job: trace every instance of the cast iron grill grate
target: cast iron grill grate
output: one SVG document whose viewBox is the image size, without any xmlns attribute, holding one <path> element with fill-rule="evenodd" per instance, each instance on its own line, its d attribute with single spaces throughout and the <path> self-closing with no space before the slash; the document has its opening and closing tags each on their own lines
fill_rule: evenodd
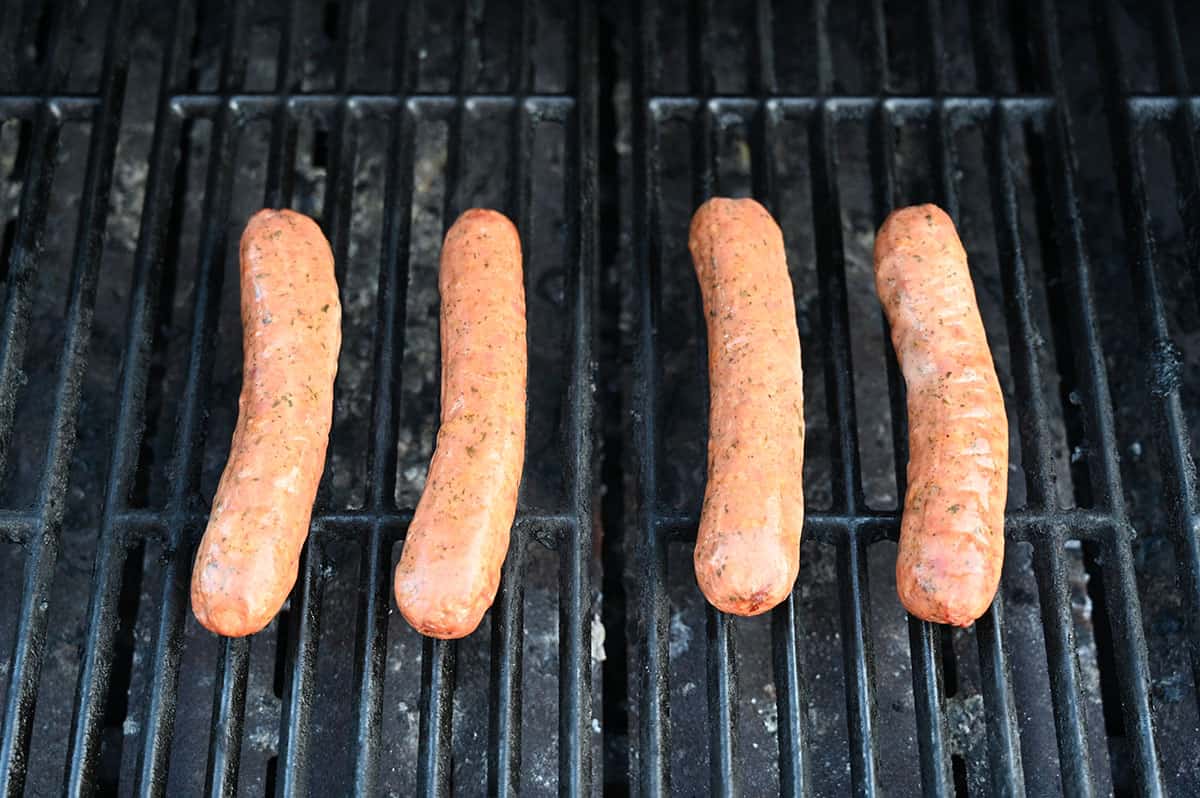
<svg viewBox="0 0 1200 798">
<path fill-rule="evenodd" d="M 668 794 L 1188 794 L 1199 781 L 1200 519 L 1192 457 L 1200 424 L 1198 303 L 1200 59 L 1186 45 L 1200 35 L 1200 18 L 1186 3 L 1028 0 L 743 4 L 650 0 L 598 11 L 588 3 L 198 2 L 20 4 L 0 20 L 0 531 L 0 685 L 3 689 L 0 790 L 7 794 Z M 244 218 L 261 205 L 290 205 L 319 219 L 334 248 L 346 317 L 330 455 L 295 593 L 279 619 L 253 640 L 221 641 L 197 627 L 186 604 L 191 559 L 227 450 L 241 377 L 235 246 Z M 944 204 L 962 229 L 1012 422 L 1008 563 L 997 604 L 972 630 L 953 632 L 906 618 L 890 582 L 906 462 L 903 389 L 870 282 L 872 232 L 892 206 L 930 200 Z M 784 227 L 805 354 L 807 522 L 800 581 L 786 604 L 762 619 L 730 619 L 706 608 L 689 564 L 703 480 L 707 401 L 703 320 L 685 241 L 693 208 L 712 193 L 758 196 Z M 444 226 L 469 205 L 497 206 L 518 222 L 526 255 L 531 369 L 527 467 L 513 546 L 496 606 L 477 634 L 455 645 L 420 639 L 392 609 L 390 579 L 430 453 L 438 411 L 436 257 Z"/>
</svg>

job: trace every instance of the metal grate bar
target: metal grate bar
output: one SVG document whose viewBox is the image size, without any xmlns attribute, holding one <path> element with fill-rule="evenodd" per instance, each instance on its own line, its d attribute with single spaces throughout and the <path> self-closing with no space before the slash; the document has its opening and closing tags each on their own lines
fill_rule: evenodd
<svg viewBox="0 0 1200 798">
<path fill-rule="evenodd" d="M 595 377 L 593 345 L 597 249 L 597 167 L 594 160 L 597 140 L 596 54 L 594 48 L 596 11 L 591 3 L 577 3 L 576 31 L 580 44 L 575 64 L 580 100 L 575 117 L 574 153 L 568 146 L 566 202 L 579 197 L 578 213 L 568 223 L 568 240 L 577 243 L 574 268 L 568 270 L 568 310 L 573 321 L 570 378 L 566 392 L 568 449 L 567 476 L 569 511 L 575 522 L 564 542 L 560 572 L 559 790 L 571 795 L 587 795 L 592 789 L 593 708 L 592 703 L 592 559 L 594 555 L 593 509 L 594 479 L 593 425 L 595 416 L 593 384 Z M 528 36 L 523 34 L 524 48 L 528 59 Z M 525 26 L 530 25 L 531 13 L 525 14 Z"/>
<path fill-rule="evenodd" d="M 710 791 L 712 795 L 733 796 L 741 793 L 738 762 L 738 724 L 737 677 L 734 617 L 717 610 L 710 604 L 706 604 L 707 631 L 706 650 L 708 688 Z"/>
<path fill-rule="evenodd" d="M 1088 796 L 1093 795 L 1086 715 L 1083 710 L 1082 697 L 1083 693 L 1076 651 L 1076 644 L 1061 536 L 1034 545 L 1034 566 L 1038 585 L 1049 670 L 1050 686 L 1059 751 L 1060 774 L 1064 792 L 1071 795 Z"/>
<path fill-rule="evenodd" d="M 978 644 L 983 695 L 987 716 L 987 741 L 990 771 L 990 783 L 994 796 L 1017 796 L 1025 794 L 1018 724 L 1012 685 L 1012 676 L 1004 634 L 1004 595 L 999 591 L 988 612 L 976 622 L 976 635 Z"/>
<path fill-rule="evenodd" d="M 660 311 L 661 255 L 658 239 L 660 185 L 656 168 L 658 145 L 653 109 L 646 102 L 645 87 L 649 85 L 653 63 L 651 3 L 635 6 L 634 74 L 632 127 L 633 165 L 633 223 L 637 280 L 637 320 L 634 363 L 633 448 L 636 454 L 636 527 L 640 535 L 635 547 L 642 565 L 639 571 L 638 615 L 645 630 L 637 685 L 638 737 L 636 768 L 640 795 L 661 796 L 671 792 L 668 686 L 669 672 L 666 581 L 666 532 L 658 518 L 657 453 L 659 436 L 657 428 L 659 361 L 656 343 L 656 326 Z"/>
<path fill-rule="evenodd" d="M 491 686 L 489 703 L 488 792 L 493 795 L 514 796 L 520 794 L 521 754 L 521 679 L 522 670 L 524 606 L 522 585 L 525 566 L 527 541 L 522 537 L 514 536 L 503 569 L 500 589 L 492 608 L 491 655 L 492 659 Z"/>
<path fill-rule="evenodd" d="M 863 502 L 853 382 L 839 195 L 836 176 L 838 163 L 835 112 L 827 106 L 814 112 L 810 119 L 810 153 L 812 161 L 812 203 L 814 210 L 814 231 L 824 328 L 829 331 L 826 380 L 835 440 L 831 453 L 833 506 L 851 516 L 859 515 Z M 843 596 L 841 604 L 843 645 L 852 785 L 857 795 L 872 795 L 879 791 L 873 645 L 871 640 L 865 542 L 852 526 L 838 544 L 838 574 Z"/>
<path fill-rule="evenodd" d="M 221 638 L 221 652 L 218 663 L 218 682 L 215 689 L 206 774 L 205 793 L 212 798 L 229 798 L 236 795 L 245 715 L 245 703 L 251 638 L 238 638 Z"/>
<path fill-rule="evenodd" d="M 910 650 L 913 663 L 912 667 L 917 734 L 923 789 L 925 795 L 949 795 L 953 793 L 942 710 L 945 699 L 940 652 L 941 638 L 941 627 L 908 615 Z"/>
<path fill-rule="evenodd" d="M 1156 247 L 1149 208 L 1143 151 L 1140 145 L 1145 122 L 1121 96 L 1127 93 L 1127 83 L 1117 56 L 1109 56 L 1110 132 L 1115 143 L 1122 212 L 1128 234 L 1128 246 L 1138 303 L 1144 349 L 1148 361 L 1167 371 L 1180 369 L 1180 355 L 1172 340 L 1156 260 Z M 1159 460 L 1163 468 L 1178 563 L 1177 577 L 1185 605 L 1194 681 L 1200 685 L 1200 637 L 1196 615 L 1200 610 L 1200 500 L 1197 496 L 1195 466 L 1189 446 L 1190 437 L 1178 380 L 1162 379 L 1151 373 L 1151 395 L 1157 418 Z M 1115 10 L 1110 2 L 1105 12 L 1105 26 L 1110 44 L 1118 37 L 1113 21 Z M 1173 27 L 1173 9 L 1168 3 L 1164 9 L 1166 27 Z M 1191 104 L 1184 102 L 1173 113 L 1190 117 L 1183 109 Z M 1186 71 L 1175 78 L 1186 89 Z M 1191 134 L 1183 138 L 1192 143 Z"/>
<path fill-rule="evenodd" d="M 457 645 L 454 641 L 423 638 L 419 733 L 417 787 L 418 795 L 448 795 L 451 772 L 451 721 Z"/>
<path fill-rule="evenodd" d="M 297 128 L 287 100 L 276 103 L 271 122 L 271 137 L 269 146 L 264 207 L 271 208 L 286 207 L 292 203 L 294 171 L 287 166 L 294 164 L 297 141 Z M 280 25 L 280 40 L 276 63 L 276 93 L 283 97 L 289 94 L 295 86 L 296 64 L 294 54 L 295 22 L 298 12 L 299 0 L 288 0 Z"/>
<path fill-rule="evenodd" d="M 773 13 L 770 0 L 757 0 L 755 7 L 755 42 L 756 46 L 753 56 L 756 62 L 753 72 L 760 96 L 766 96 L 778 92 L 778 84 L 773 27 Z"/>
<path fill-rule="evenodd" d="M 798 652 L 796 595 L 794 590 L 784 603 L 772 611 L 772 646 L 778 725 L 778 738 L 780 771 L 779 775 L 781 796 L 800 796 L 806 794 L 810 786 L 808 740 L 808 733 L 803 720 L 809 699 L 809 693 L 800 665 Z"/>
<path fill-rule="evenodd" d="M 64 485 L 55 473 L 65 473 L 73 434 L 62 425 L 73 426 L 77 407 L 70 407 L 55 420 L 47 461 L 47 470 L 39 498 L 37 526 L 31 526 L 7 692 L 0 750 L 0 792 L 6 795 L 22 793 L 28 765 L 27 754 L 47 629 L 50 588 L 58 552 Z M 0 337 L 0 394 L 7 398 L 0 405 L 0 475 L 5 472 L 33 294 L 36 285 L 38 259 L 58 151 L 61 123 L 44 103 L 35 112 L 29 157 L 21 194 L 19 219 L 7 277 L 8 288 Z M 112 133 L 110 116 L 118 116 L 125 60 L 112 56 L 106 63 L 105 97 L 108 111 L 93 129 L 93 143 L 89 153 L 89 196 L 80 208 L 85 222 L 99 209 L 96 205 L 107 201 L 103 171 L 112 169 L 106 146 Z M 72 299 L 70 329 L 65 339 L 64 388 L 77 397 L 78 385 L 76 345 L 86 347 L 90 317 L 85 322 L 79 315 L 94 293 L 94 265 L 98 260 L 91 241 L 83 248 L 84 231 L 78 232 L 74 283 L 78 292 Z M 48 93 L 59 89 L 67 76 L 62 41 L 77 25 L 80 9 L 58 8 L 49 35 L 51 46 L 43 88 Z"/>
<path fill-rule="evenodd" d="M 320 575 L 324 561 L 324 552 L 318 542 L 305 547 L 300 565 L 298 583 L 293 591 L 288 621 L 292 624 L 288 634 L 288 663 L 282 708 L 278 778 L 275 793 L 280 796 L 302 795 L 307 793 L 309 742 L 314 691 L 312 684 L 316 664 L 323 590 Z"/>
<path fill-rule="evenodd" d="M 1097 501 L 1124 518 L 1125 508 L 1116 456 L 1117 447 L 1113 423 L 1113 411 L 1092 296 L 1090 272 L 1070 155 L 1073 149 L 1055 10 L 1047 0 L 1043 0 L 1041 13 L 1045 23 L 1041 30 L 1046 58 L 1044 69 L 1057 101 L 1054 132 L 1056 209 L 1061 240 L 1067 243 L 1074 274 L 1071 282 L 1076 296 L 1070 306 L 1075 339 L 1085 344 L 1086 351 L 1081 358 L 1088 383 L 1084 404 L 1088 432 L 1098 445 L 1089 446 L 1088 462 Z M 1150 712 L 1149 671 L 1128 531 L 1123 529 L 1107 541 L 1106 563 L 1112 563 L 1104 575 L 1104 588 L 1120 597 L 1110 617 L 1113 638 L 1125 643 L 1114 647 L 1119 688 L 1135 780 L 1145 795 L 1159 795 L 1164 791 Z"/>
<path fill-rule="evenodd" d="M 414 127 L 411 113 L 402 105 L 389 114 L 388 168 L 384 190 L 384 214 L 379 278 L 371 426 L 373 435 L 367 461 L 367 506 L 378 512 L 394 505 L 396 472 L 396 431 L 398 427 L 398 395 L 401 377 L 399 366 L 405 346 L 409 246 L 413 191 Z M 372 523 L 366 547 L 364 570 L 367 589 L 362 591 L 359 605 L 356 667 L 358 698 L 356 716 L 355 795 L 362 796 L 374 795 L 379 773 L 379 732 L 382 727 L 384 663 L 386 657 L 388 616 L 390 612 L 390 547 L 383 523 Z M 408 90 L 407 75 L 398 69 L 392 84 L 400 93 Z M 405 15 L 401 14 L 398 38 L 405 42 Z"/>
</svg>

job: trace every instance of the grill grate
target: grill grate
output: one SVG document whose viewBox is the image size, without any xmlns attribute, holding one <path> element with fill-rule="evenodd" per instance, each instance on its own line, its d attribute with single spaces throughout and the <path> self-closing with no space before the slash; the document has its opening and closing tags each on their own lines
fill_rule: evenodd
<svg viewBox="0 0 1200 798">
<path fill-rule="evenodd" d="M 1191 87 L 1200 64 L 1183 44 L 1200 34 L 1200 18 L 1187 4 L 989 0 L 983 2 L 744 4 L 650 0 L 597 13 L 590 3 L 258 2 L 22 4 L 0 21 L 0 282 L 0 674 L 0 794 L 239 794 L 542 794 L 1185 794 L 1199 779 L 1200 519 L 1192 454 L 1200 440 L 1199 316 L 1200 104 Z M 218 640 L 197 627 L 186 602 L 191 560 L 228 447 L 241 380 L 235 246 L 243 220 L 257 206 L 295 206 L 319 219 L 334 249 L 346 323 L 329 459 L 296 589 L 280 618 L 252 640 Z M 871 286 L 872 233 L 892 206 L 932 199 L 948 208 L 962 229 L 1013 425 L 1008 559 L 1000 598 L 971 631 L 951 631 L 907 618 L 896 603 L 892 571 L 907 456 L 903 388 Z M 696 591 L 689 561 L 703 482 L 707 406 L 704 326 L 685 242 L 690 212 L 712 193 L 758 196 L 784 227 L 806 360 L 808 517 L 797 589 L 769 618 L 733 619 L 710 610 Z M 517 220 L 526 254 L 531 374 L 527 466 L 513 542 L 494 609 L 477 634 L 456 644 L 421 639 L 393 612 L 390 579 L 430 453 L 437 416 L 436 255 L 444 227 L 468 205 L 497 206 Z"/>
<path fill-rule="evenodd" d="M 220 347 L 212 342 L 237 319 L 225 286 L 241 205 L 234 192 L 248 190 L 239 151 L 264 119 L 270 132 L 261 202 L 273 206 L 314 201 L 299 196 L 297 142 L 306 126 L 327 142 L 324 200 L 315 211 L 331 239 L 344 293 L 353 280 L 353 206 L 359 142 L 368 127 L 382 131 L 387 153 L 374 324 L 347 312 L 373 342 L 367 413 L 348 422 L 366 423 L 365 498 L 345 504 L 327 474 L 297 588 L 277 632 L 282 681 L 276 761 L 255 789 L 300 795 L 323 767 L 313 739 L 319 655 L 331 545 L 351 540 L 362 556 L 356 611 L 353 681 L 342 685 L 353 705 L 350 754 L 355 792 L 374 795 L 380 785 L 390 578 L 411 505 L 397 506 L 397 454 L 408 299 L 419 283 L 411 271 L 415 141 L 430 126 L 445 128 L 441 225 L 471 202 L 490 202 L 518 219 L 530 257 L 530 281 L 558 281 L 552 300 L 531 297 L 531 309 L 557 303 L 568 321 L 530 325 L 561 337 L 567 352 L 556 362 L 545 354 L 553 339 L 532 352 L 535 365 L 560 372 L 561 395 L 531 398 L 555 423 L 531 423 L 531 447 L 561 446 L 559 492 L 527 484 L 492 624 L 486 779 L 493 793 L 519 790 L 522 767 L 521 701 L 525 551 L 534 540 L 556 550 L 558 607 L 557 776 L 564 789 L 588 791 L 592 741 L 591 643 L 592 467 L 590 366 L 594 233 L 592 23 L 583 5 L 561 22 L 563 36 L 578 43 L 540 73 L 533 69 L 533 3 L 526 4 L 516 24 L 513 86 L 481 94 L 480 10 L 468 3 L 454 52 L 463 54 L 451 91 L 423 90 L 412 58 L 394 60 L 389 87 L 373 94 L 354 91 L 349 78 L 351 55 L 367 35 L 365 6 L 327 4 L 324 23 L 336 31 L 334 85 L 329 92 L 302 92 L 296 32 L 299 4 L 274 9 L 282 28 L 274 88 L 248 92 L 250 13 L 245 3 L 218 10 L 185 2 L 169 14 L 125 332 L 116 417 L 69 736 L 67 788 L 72 794 L 108 784 L 99 770 L 114 671 L 133 667 L 117 652 L 123 584 L 134 558 L 153 545 L 162 559 L 154 584 L 143 585 L 155 619 L 140 733 L 124 744 L 134 747 L 133 792 L 163 794 L 183 788 L 228 795 L 247 788 L 245 746 L 248 688 L 259 639 L 220 642 L 207 733 L 190 728 L 199 713 L 181 703 L 193 622 L 186 618 L 191 555 L 206 517 L 198 501 L 215 395 L 228 407 L 229 393 L 213 387 Z M 4 726 L 3 793 L 20 794 L 31 774 L 28 758 L 74 432 L 129 59 L 129 5 L 111 14 L 98 97 L 59 98 L 68 58 L 66 43 L 80 21 L 54 11 L 44 99 L 11 95 L 4 113 L 33 117 L 32 146 L 9 277 L 1 381 L 9 398 L 19 385 L 24 340 L 60 129 L 67 120 L 90 119 L 94 127 L 83 194 L 79 240 L 46 474 L 33 507 L 5 513 L 6 536 L 27 549 Z M 179 237 L 188 158 L 194 158 L 200 119 L 207 136 L 195 277 L 171 275 L 191 284 L 192 304 L 162 505 L 135 507 L 139 469 L 148 468 L 141 436 L 162 328 L 161 287 Z M 421 654 L 416 790 L 443 793 L 450 783 L 457 644 L 425 640 Z M 499 163 L 465 164 L 466 132 L 497 124 L 512 155 Z M 197 39 L 217 37 L 216 81 L 208 92 L 197 86 Z M 208 737 L 193 774 L 181 774 L 172 748 L 193 737 Z M 557 173 L 534 162 L 534 139 L 558 148 Z M 345 380 L 341 380 L 333 452 L 347 432 Z M 535 222 L 548 203 L 570 208 L 548 218 L 559 223 L 551 233 Z M 397 16 L 399 50 L 409 40 L 404 26 L 420 22 L 417 10 Z M 484 168 L 502 171 L 495 185 L 471 188 Z M 555 80 L 588 87 L 580 91 L 540 91 Z M 3 432 L 12 434 L 13 407 L 8 405 Z M 436 418 L 436 405 L 419 411 Z"/>
</svg>

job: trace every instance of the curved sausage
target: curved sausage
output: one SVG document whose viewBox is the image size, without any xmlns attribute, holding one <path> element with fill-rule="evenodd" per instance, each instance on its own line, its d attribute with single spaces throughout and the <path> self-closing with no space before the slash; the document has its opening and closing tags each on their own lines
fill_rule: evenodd
<svg viewBox="0 0 1200 798">
<path fill-rule="evenodd" d="M 504 215 L 490 210 L 466 210 L 446 233 L 440 263 L 442 381 L 441 386 L 441 423 L 426 483 L 407 534 L 394 585 L 397 603 L 406 620 L 422 634 L 445 639 L 460 638 L 474 631 L 495 597 L 515 515 L 524 459 L 527 367 L 525 304 L 520 239 L 516 229 Z"/>
<path fill-rule="evenodd" d="M 950 216 L 932 204 L 899 209 L 890 215 L 877 234 L 874 252 L 877 291 L 891 327 L 892 340 L 907 386 L 910 457 L 897 563 L 897 586 L 902 603 L 911 614 L 929 621 L 967 627 L 987 610 L 997 590 L 1003 561 L 1008 459 L 1008 427 L 1003 399 L 978 308 L 964 250 Z"/>
<path fill-rule="evenodd" d="M 243 383 L 230 454 L 215 496 L 209 522 L 196 556 L 191 587 L 192 608 L 199 622 L 212 631 L 230 637 L 255 633 L 269 623 L 286 599 L 296 579 L 300 553 L 308 534 L 312 507 L 323 470 L 332 416 L 333 390 L 339 355 L 341 313 L 331 248 L 315 221 L 291 210 L 259 210 L 249 221 L 241 239 L 240 283 L 244 357 Z"/>
<path fill-rule="evenodd" d="M 710 389 L 708 477 L 694 557 L 697 580 L 706 597 L 718 610 L 752 616 L 769 610 L 787 597 L 797 576 L 804 511 L 802 482 L 804 435 L 802 367 L 791 280 L 788 273 L 782 233 L 768 212 L 754 200 L 713 198 L 699 208 L 691 221 L 689 244 L 701 290 L 707 325 Z"/>
</svg>

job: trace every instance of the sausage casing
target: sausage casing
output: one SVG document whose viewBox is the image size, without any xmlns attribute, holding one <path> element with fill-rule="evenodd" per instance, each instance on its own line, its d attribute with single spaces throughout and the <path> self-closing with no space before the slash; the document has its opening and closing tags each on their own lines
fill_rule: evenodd
<svg viewBox="0 0 1200 798">
<path fill-rule="evenodd" d="M 1004 510 L 1007 496 L 1008 426 L 1002 394 L 977 304 L 964 250 L 950 217 L 935 205 L 922 205 L 897 210 L 888 217 L 877 235 L 874 253 L 877 290 L 891 328 L 891 338 L 906 382 L 910 454 L 897 563 L 897 587 L 902 603 L 914 616 L 931 621 L 967 627 L 988 609 L 999 583 L 1004 551 Z"/>
<path fill-rule="evenodd" d="M 294 211 L 265 209 L 251 217 L 241 239 L 240 283 L 244 368 L 238 418 L 228 460 L 213 501 L 209 522 L 196 556 L 191 587 L 192 609 L 202 626 L 226 636 L 243 636 L 260 630 L 276 615 L 296 581 L 299 557 L 309 530 L 312 507 L 324 466 L 333 406 L 333 390 L 338 362 L 341 312 L 331 250 L 317 223 Z"/>
<path fill-rule="evenodd" d="M 475 209 L 466 211 L 447 231 L 441 255 L 439 281 L 441 300 L 441 423 L 426 483 L 408 531 L 394 583 L 396 602 L 407 621 L 422 634 L 450 640 L 472 633 L 495 598 L 515 516 L 524 460 L 527 362 L 524 284 L 520 238 L 508 218 L 492 210 Z"/>
<path fill-rule="evenodd" d="M 694 557 L 697 580 L 708 601 L 722 611 L 743 615 L 764 613 L 787 597 L 797 576 L 804 509 L 802 481 L 804 437 L 802 363 L 793 296 L 781 229 L 764 207 L 753 200 L 713 198 L 698 209 L 690 226 L 689 245 L 702 295 L 707 326 L 710 390 L 708 477 Z"/>
</svg>

